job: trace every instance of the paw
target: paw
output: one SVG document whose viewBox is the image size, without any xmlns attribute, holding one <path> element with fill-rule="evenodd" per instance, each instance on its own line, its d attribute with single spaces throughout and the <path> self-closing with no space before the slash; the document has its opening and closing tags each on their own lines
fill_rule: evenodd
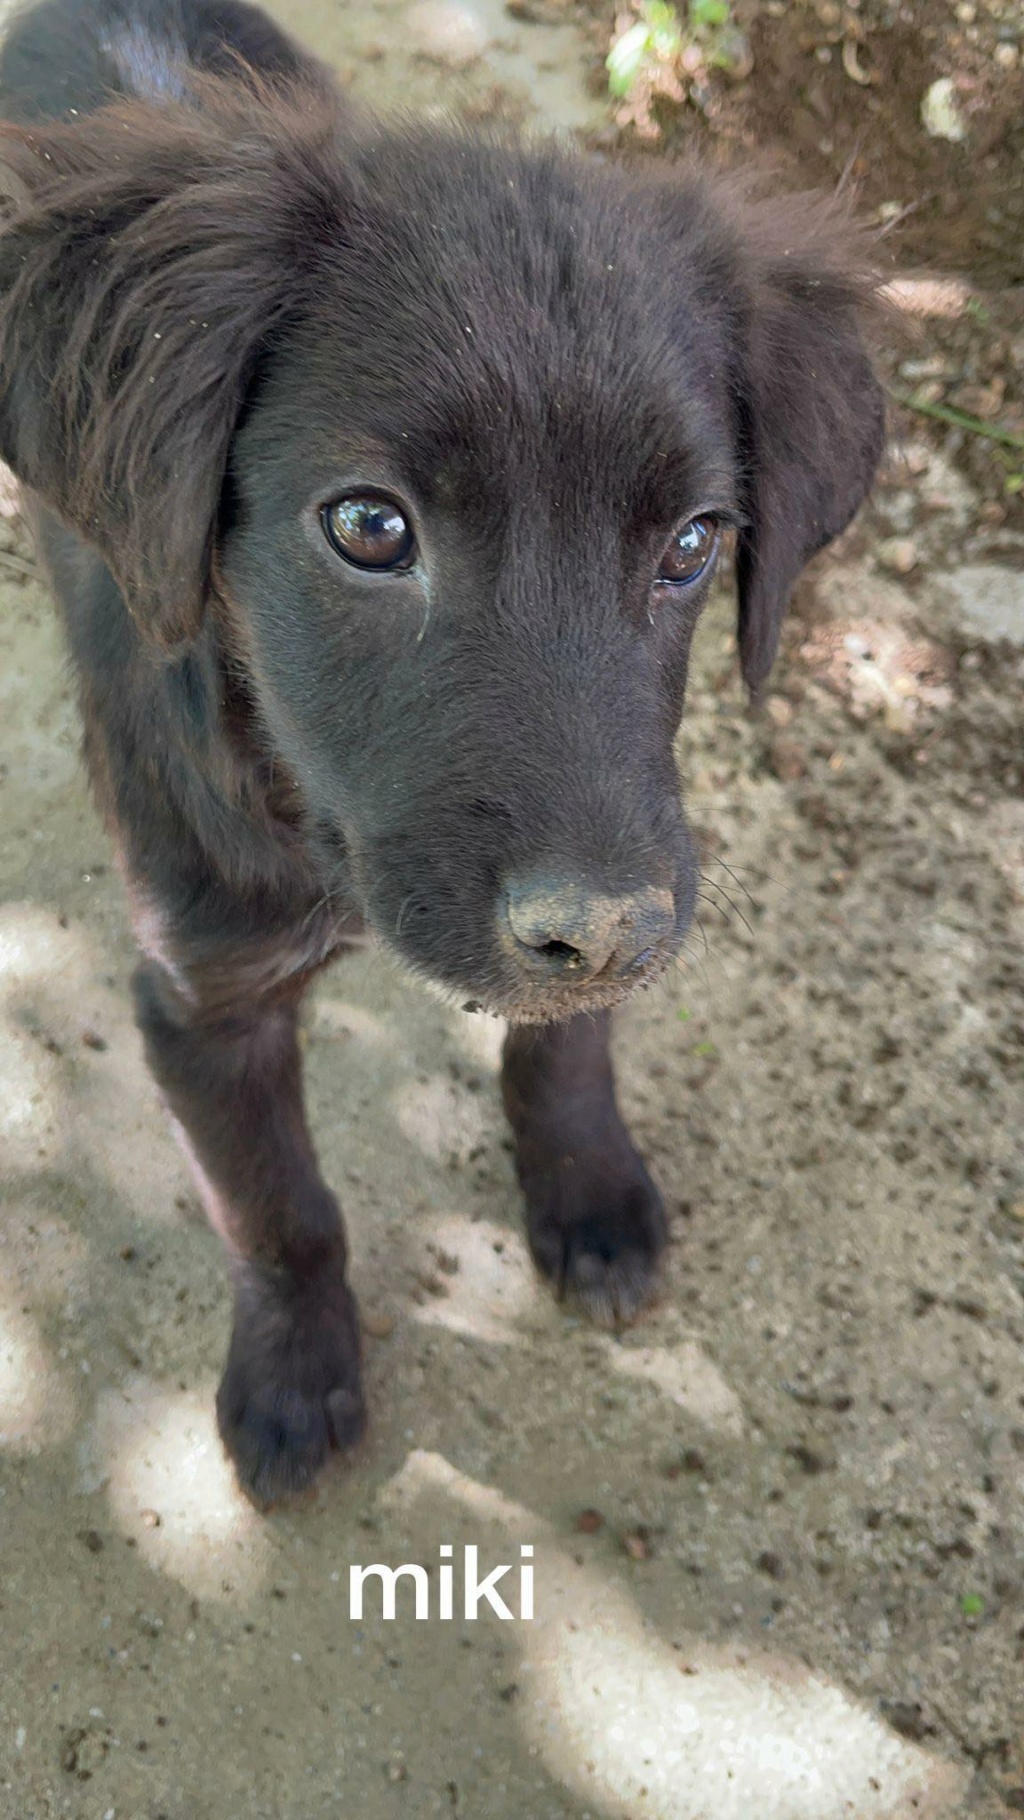
<svg viewBox="0 0 1024 1820">
<path fill-rule="evenodd" d="M 551 1282 L 560 1301 L 604 1326 L 617 1326 L 634 1318 L 651 1300 L 656 1290 L 659 1260 L 667 1242 L 667 1223 L 661 1199 L 639 1156 L 633 1153 L 627 1167 L 613 1173 L 599 1173 L 565 1158 L 541 1177 L 524 1181 L 527 1204 L 527 1227 L 531 1251 L 538 1269 Z"/>
<path fill-rule="evenodd" d="M 320 1473 L 332 1449 L 349 1449 L 360 1440 L 366 1424 L 360 1380 L 360 1342 L 357 1306 L 341 1272 L 328 1272 L 301 1288 L 268 1272 L 247 1266 L 237 1284 L 235 1318 L 227 1362 L 217 1397 L 218 1425 L 243 1490 L 258 1507 L 265 1507 L 306 1490 Z"/>
</svg>

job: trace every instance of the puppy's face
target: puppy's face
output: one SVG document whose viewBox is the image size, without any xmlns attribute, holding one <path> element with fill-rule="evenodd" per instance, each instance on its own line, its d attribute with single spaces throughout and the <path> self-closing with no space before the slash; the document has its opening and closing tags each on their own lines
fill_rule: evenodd
<svg viewBox="0 0 1024 1820">
<path fill-rule="evenodd" d="M 295 780 L 329 884 L 349 891 L 376 931 L 416 969 L 460 996 L 519 1020 L 543 1020 L 609 1004 L 668 965 L 693 911 L 696 871 L 673 758 L 691 640 L 728 529 L 737 527 L 741 657 L 752 685 L 767 674 L 787 593 L 805 559 L 844 526 L 867 488 L 881 443 L 879 399 L 853 318 L 857 285 L 828 222 L 801 209 L 771 219 L 691 176 L 636 179 L 561 156 L 422 133 L 305 155 L 287 175 L 260 173 L 270 220 L 238 185 L 228 193 L 236 271 L 223 251 L 215 296 L 158 297 L 179 355 L 138 345 L 113 454 L 166 533 L 143 544 L 115 517 L 104 548 L 139 622 L 188 643 L 204 601 L 235 663 L 244 665 L 264 739 Z M 217 225 L 207 189 L 200 218 L 182 206 L 183 267 L 196 285 L 195 237 Z M 202 439 L 217 360 L 233 375 L 234 410 Z M 76 514 L 103 547 L 97 488 Z M 172 468 L 178 496 L 156 485 Z M 199 608 L 183 613 L 190 577 Z"/>
<path fill-rule="evenodd" d="M 538 171 L 507 156 L 480 162 L 483 182 L 472 197 L 430 170 L 429 211 L 410 171 L 389 195 L 380 177 L 360 233 L 328 263 L 316 311 L 268 366 L 234 444 L 218 569 L 270 737 L 301 786 L 328 861 L 343 866 L 369 922 L 412 966 L 460 995 L 522 1020 L 606 1005 L 666 966 L 693 911 L 696 870 L 673 758 L 691 640 L 724 535 L 739 513 L 727 343 L 720 320 L 698 309 L 620 204 L 573 182 L 571 167 Z"/>
</svg>

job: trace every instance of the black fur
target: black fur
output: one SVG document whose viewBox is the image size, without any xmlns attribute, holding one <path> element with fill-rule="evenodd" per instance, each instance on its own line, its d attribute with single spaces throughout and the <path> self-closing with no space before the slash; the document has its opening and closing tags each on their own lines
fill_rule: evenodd
<svg viewBox="0 0 1024 1820">
<path fill-rule="evenodd" d="M 20 477 L 63 611 L 81 687 L 90 774 L 122 857 L 141 949 L 137 1007 L 151 1067 L 182 1130 L 237 1276 L 236 1322 L 218 1406 L 223 1434 L 251 1494 L 265 1500 L 309 1481 L 327 1452 L 361 1430 L 358 1331 L 338 1210 L 317 1169 L 302 1110 L 295 1008 L 310 977 L 364 921 L 417 972 L 513 1020 L 503 1073 L 536 1261 L 563 1291 L 603 1319 L 629 1316 L 647 1299 L 665 1228 L 658 1195 L 615 1111 L 605 1009 L 669 963 L 694 908 L 695 864 L 672 761 L 693 625 L 707 589 L 656 586 L 660 555 L 679 526 L 700 513 L 736 527 L 742 665 L 753 688 L 768 674 L 789 589 L 805 561 L 845 526 L 867 489 L 882 445 L 882 408 L 856 318 L 872 284 L 842 211 L 818 198 L 768 203 L 693 168 L 630 173 L 545 145 L 428 126 L 386 127 L 347 108 L 323 71 L 255 9 L 231 0 L 47 0 L 14 22 L 0 59 L 0 152 L 8 201 L 0 248 L 0 451 Z M 347 567 L 322 534 L 321 507 L 360 488 L 402 501 L 419 540 L 413 567 L 379 576 Z M 513 882 L 526 880 L 550 942 L 513 933 Z"/>
</svg>

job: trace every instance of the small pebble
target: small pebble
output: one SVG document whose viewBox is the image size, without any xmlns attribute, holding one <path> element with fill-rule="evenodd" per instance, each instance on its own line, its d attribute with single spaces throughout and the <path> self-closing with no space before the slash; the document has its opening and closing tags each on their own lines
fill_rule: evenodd
<svg viewBox="0 0 1024 1820">
<path fill-rule="evenodd" d="M 952 377 L 955 371 L 942 355 L 937 354 L 919 358 L 909 358 L 900 362 L 898 370 L 901 376 L 909 380 L 915 381 L 936 378 Z"/>
<path fill-rule="evenodd" d="M 758 1556 L 755 1563 L 757 1570 L 775 1580 L 783 1578 L 784 1573 L 783 1564 L 779 1555 L 772 1550 L 764 1550 Z"/>
<path fill-rule="evenodd" d="M 932 137 L 944 139 L 953 143 L 963 142 L 967 136 L 966 124 L 956 96 L 955 86 L 951 78 L 943 77 L 932 84 L 925 93 L 921 105 L 921 120 L 926 132 Z"/>
<path fill-rule="evenodd" d="M 430 1271 L 423 1271 L 415 1273 L 415 1283 L 420 1290 L 434 1297 L 444 1297 L 450 1294 L 448 1286 L 436 1272 Z"/>
<path fill-rule="evenodd" d="M 372 1338 L 381 1339 L 388 1338 L 394 1330 L 395 1324 L 393 1317 L 384 1314 L 369 1312 L 363 1312 L 361 1316 L 361 1325 L 363 1332 Z"/>
<path fill-rule="evenodd" d="M 793 782 L 807 775 L 808 761 L 806 749 L 797 741 L 780 735 L 773 739 L 768 752 L 769 766 L 774 776 L 782 782 Z"/>
<path fill-rule="evenodd" d="M 917 546 L 913 539 L 896 537 L 884 540 L 879 545 L 877 551 L 878 560 L 882 567 L 894 573 L 902 575 L 908 574 L 916 568 L 919 560 L 919 554 Z"/>
<path fill-rule="evenodd" d="M 634 1561 L 642 1561 L 648 1559 L 651 1552 L 649 1538 L 646 1533 L 640 1530 L 624 1533 L 622 1540 L 623 1547 L 627 1555 Z"/>
<path fill-rule="evenodd" d="M 766 714 L 777 727 L 784 728 L 792 722 L 794 711 L 792 703 L 781 695 L 773 694 L 767 698 L 764 705 Z"/>
<path fill-rule="evenodd" d="M 964 384 L 952 391 L 949 402 L 957 409 L 984 421 L 991 421 L 999 414 L 1005 394 L 1005 385 L 1002 379 L 997 377 L 986 384 Z"/>
<path fill-rule="evenodd" d="M 918 1702 L 895 1701 L 884 1709 L 889 1723 L 898 1734 L 912 1741 L 921 1742 L 934 1731 L 934 1727 L 929 1724 Z"/>
<path fill-rule="evenodd" d="M 981 524 L 992 527 L 997 527 L 1004 523 L 1007 516 L 1007 509 L 1000 501 L 990 500 L 982 503 L 978 511 L 978 519 Z"/>
<path fill-rule="evenodd" d="M 423 0 L 408 11 L 405 20 L 405 31 L 414 49 L 431 61 L 452 69 L 465 68 L 480 58 L 487 47 L 488 35 L 479 18 L 467 8 L 449 3 L 445 0 Z"/>
<path fill-rule="evenodd" d="M 937 380 L 927 381 L 915 389 L 913 397 L 915 404 L 920 407 L 925 407 L 943 402 L 945 389 L 943 381 Z"/>
</svg>

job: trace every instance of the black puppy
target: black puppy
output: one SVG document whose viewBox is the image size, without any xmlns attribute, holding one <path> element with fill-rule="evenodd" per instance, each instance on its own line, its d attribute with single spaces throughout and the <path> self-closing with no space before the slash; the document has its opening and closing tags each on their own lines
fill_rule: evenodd
<svg viewBox="0 0 1024 1820">
<path fill-rule="evenodd" d="M 244 1486 L 262 1501 L 303 1485 L 362 1428 L 358 1326 L 337 1202 L 320 1177 L 303 1114 L 295 1016 L 307 983 L 364 922 L 420 976 L 511 1020 L 502 1073 L 535 1260 L 562 1293 L 605 1320 L 630 1316 L 647 1298 L 666 1229 L 659 1197 L 615 1109 L 607 1008 L 667 967 L 693 911 L 696 869 L 672 760 L 692 634 L 727 526 L 736 528 L 742 665 L 752 687 L 766 677 L 790 586 L 808 557 L 842 530 L 867 491 L 882 443 L 882 406 L 855 319 L 870 286 L 834 208 L 802 198 L 768 206 L 695 171 L 599 168 L 559 148 L 424 126 L 392 128 L 351 113 L 319 66 L 239 0 L 48 0 L 16 21 L 0 58 L 5 223 L 0 242 L 0 451 L 20 478 L 67 625 L 83 703 L 89 773 L 118 845 L 143 956 L 135 991 L 147 1054 L 233 1260 L 236 1318 L 217 1413 Z"/>
</svg>

